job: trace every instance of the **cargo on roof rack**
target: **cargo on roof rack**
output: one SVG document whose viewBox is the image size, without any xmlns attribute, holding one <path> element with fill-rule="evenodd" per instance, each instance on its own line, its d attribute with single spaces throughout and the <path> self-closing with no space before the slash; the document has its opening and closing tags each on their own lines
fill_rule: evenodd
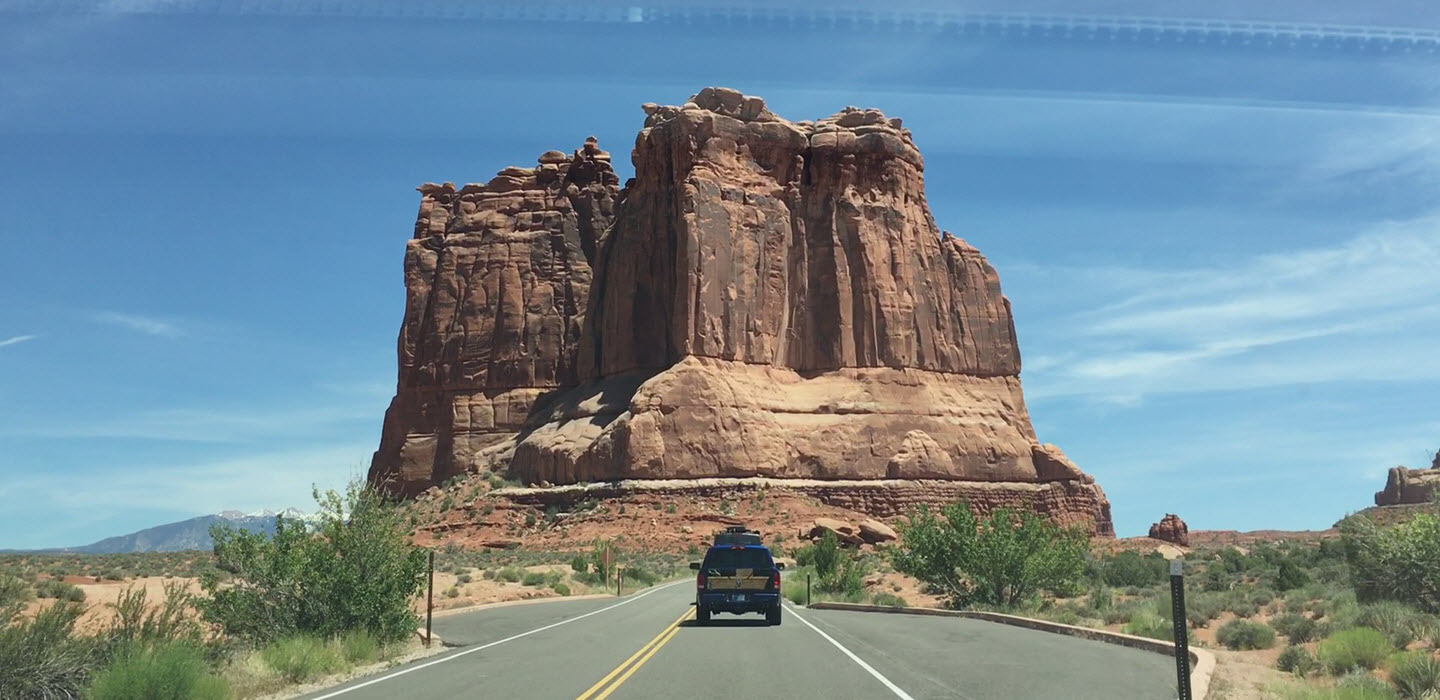
<svg viewBox="0 0 1440 700">
<path fill-rule="evenodd" d="M 714 545 L 759 545 L 763 544 L 759 533 L 744 526 L 727 526 L 724 531 L 715 534 Z"/>
</svg>

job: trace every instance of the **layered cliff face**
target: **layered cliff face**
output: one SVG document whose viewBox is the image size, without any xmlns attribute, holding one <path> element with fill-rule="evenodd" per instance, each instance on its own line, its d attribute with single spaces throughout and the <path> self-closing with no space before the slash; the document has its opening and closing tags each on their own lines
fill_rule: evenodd
<svg viewBox="0 0 1440 700">
<path fill-rule="evenodd" d="M 633 154 L 637 172 L 601 263 L 601 284 L 591 316 L 596 351 L 583 359 L 589 377 L 663 368 L 691 355 L 806 371 L 861 367 L 913 368 L 982 377 L 1015 376 L 1021 367 L 1008 303 L 1000 293 L 998 276 L 974 248 L 937 230 L 924 197 L 921 156 L 898 119 L 888 119 L 878 111 L 849 109 L 819 122 L 791 124 L 768 113 L 760 99 L 708 88 L 682 108 L 646 106 L 648 117 Z"/>
<path fill-rule="evenodd" d="M 504 310 L 452 304 L 434 288 L 476 275 L 474 268 L 409 262 L 423 239 L 412 240 L 406 281 L 412 299 L 401 338 L 401 400 L 409 387 L 416 415 L 458 415 L 464 402 L 488 405 L 521 389 L 577 387 L 506 405 L 532 408 L 524 423 L 468 420 L 466 451 L 446 449 L 436 420 L 409 423 L 399 449 L 382 444 L 371 477 L 402 473 L 407 484 L 463 468 L 496 469 L 530 483 L 744 477 L 839 480 L 938 480 L 1037 484 L 1050 512 L 1109 534 L 1109 508 L 1102 491 L 1055 447 L 1037 442 L 1021 393 L 1019 355 L 1009 303 L 1001 293 L 997 273 L 972 246 L 938 230 L 925 201 L 922 156 L 899 120 L 852 107 L 819 122 L 788 122 L 772 114 L 761 99 L 709 87 L 680 107 L 645 105 L 646 121 L 631 155 L 637 172 L 615 201 L 612 222 L 593 217 L 593 283 L 572 252 L 567 266 L 532 267 L 538 289 L 589 287 L 588 301 L 540 316 L 533 328 L 557 322 L 556 353 L 499 332 Z M 433 305 L 438 295 L 450 325 L 425 325 L 416 297 Z M 442 329 L 458 326 L 479 330 L 455 340 Z M 416 391 L 420 386 L 444 391 L 443 398 Z M 450 423 L 451 446 L 462 421 Z M 496 372 L 493 357 L 512 362 Z"/>
<path fill-rule="evenodd" d="M 398 391 L 386 414 L 380 447 L 373 459 L 371 477 L 402 493 L 412 493 L 470 469 L 488 451 L 507 452 L 539 396 L 577 384 L 575 362 L 591 280 L 590 262 L 601 235 L 611 224 L 619 188 L 607 155 L 591 140 L 571 155 L 550 150 L 531 168 L 507 167 L 485 185 L 423 185 L 419 216 L 405 255 L 406 309 L 398 344 Z"/>
</svg>

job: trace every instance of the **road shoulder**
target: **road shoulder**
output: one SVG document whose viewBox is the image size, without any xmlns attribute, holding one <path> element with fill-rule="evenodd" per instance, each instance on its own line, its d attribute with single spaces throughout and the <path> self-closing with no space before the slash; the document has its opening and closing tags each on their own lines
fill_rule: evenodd
<svg viewBox="0 0 1440 700">
<path fill-rule="evenodd" d="M 816 602 L 807 609 L 918 615 L 974 619 L 1097 641 L 1148 651 L 1173 658 L 1175 654 L 1174 644 L 1160 640 L 1012 615 L 980 611 L 961 611 L 924 608 L 897 607 L 835 602 Z M 1197 700 L 1205 700 L 1216 665 L 1215 655 L 1207 650 L 1190 647 L 1191 670 L 1190 677 L 1193 697 Z"/>
</svg>

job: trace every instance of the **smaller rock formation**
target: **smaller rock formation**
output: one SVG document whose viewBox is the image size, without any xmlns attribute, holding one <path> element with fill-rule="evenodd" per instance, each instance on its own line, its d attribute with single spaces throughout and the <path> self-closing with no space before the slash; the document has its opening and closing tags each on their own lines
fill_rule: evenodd
<svg viewBox="0 0 1440 700">
<path fill-rule="evenodd" d="M 1149 530 L 1149 537 L 1183 546 L 1189 547 L 1188 525 L 1176 515 L 1167 513 L 1160 521 L 1152 525 Z"/>
<path fill-rule="evenodd" d="M 1440 451 L 1437 452 L 1430 469 L 1412 469 L 1402 466 L 1393 467 L 1389 472 L 1385 489 L 1375 494 L 1374 498 L 1376 506 L 1386 506 L 1412 504 L 1422 504 L 1430 502 L 1440 488 Z"/>
<path fill-rule="evenodd" d="M 801 539 L 818 540 L 827 533 L 832 533 L 843 546 L 858 546 L 864 544 L 875 544 L 897 540 L 899 535 L 894 529 L 880 521 L 868 518 L 861 521 L 858 526 L 849 522 L 827 517 L 815 518 L 809 528 L 800 532 Z"/>
<path fill-rule="evenodd" d="M 827 533 L 833 534 L 843 546 L 857 546 L 864 543 L 859 528 L 848 522 L 826 517 L 821 517 L 814 520 L 811 527 L 801 535 L 812 540 L 820 539 Z"/>
<path fill-rule="evenodd" d="M 898 533 L 891 527 L 877 520 L 871 519 L 864 519 L 859 524 L 860 536 L 867 542 L 872 544 L 890 541 L 898 539 Z"/>
</svg>

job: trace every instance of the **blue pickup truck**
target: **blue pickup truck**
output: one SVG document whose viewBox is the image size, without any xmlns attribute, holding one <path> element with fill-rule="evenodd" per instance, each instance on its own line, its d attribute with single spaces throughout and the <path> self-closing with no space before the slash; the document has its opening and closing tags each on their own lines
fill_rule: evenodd
<svg viewBox="0 0 1440 700">
<path fill-rule="evenodd" d="M 691 562 L 691 568 L 698 571 L 696 582 L 696 620 L 699 625 L 708 625 L 712 614 L 721 612 L 734 614 L 763 613 L 770 625 L 781 625 L 781 566 L 774 561 L 768 548 L 758 544 L 717 544 L 709 548 L 702 562 Z"/>
</svg>

